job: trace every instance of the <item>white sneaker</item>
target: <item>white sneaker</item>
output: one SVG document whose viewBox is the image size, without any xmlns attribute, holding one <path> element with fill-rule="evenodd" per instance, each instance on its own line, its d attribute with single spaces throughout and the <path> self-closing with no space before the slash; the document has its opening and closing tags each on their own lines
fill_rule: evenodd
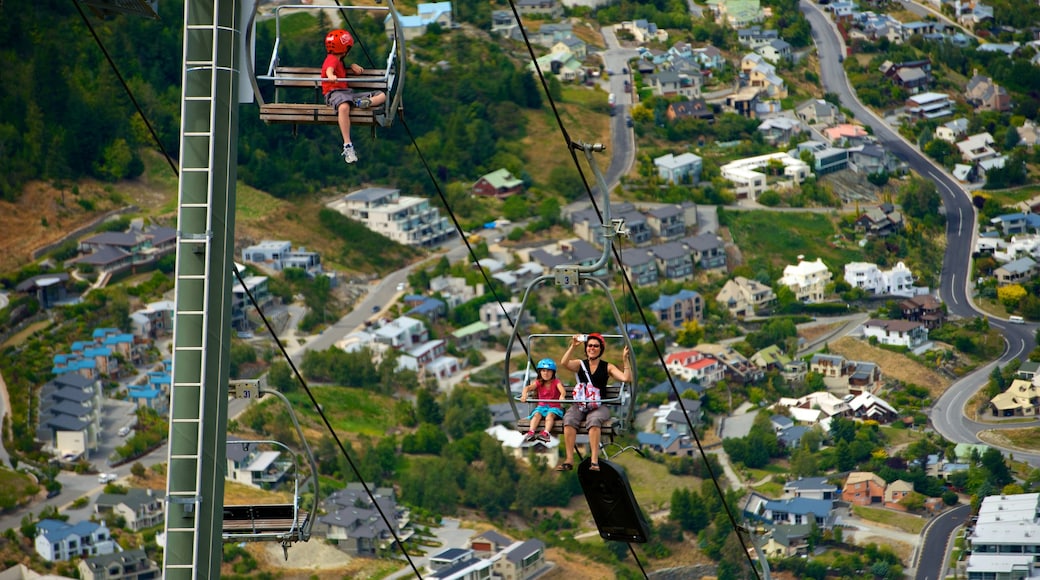
<svg viewBox="0 0 1040 580">
<path fill-rule="evenodd" d="M 342 155 L 346 163 L 351 164 L 357 162 L 358 158 L 352 144 L 348 143 L 343 145 Z"/>
</svg>

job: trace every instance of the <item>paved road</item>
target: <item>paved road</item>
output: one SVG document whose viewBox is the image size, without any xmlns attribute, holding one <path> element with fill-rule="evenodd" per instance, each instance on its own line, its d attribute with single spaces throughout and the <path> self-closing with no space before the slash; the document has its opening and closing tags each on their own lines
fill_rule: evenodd
<svg viewBox="0 0 1040 580">
<path fill-rule="evenodd" d="M 814 3 L 803 0 L 799 6 L 810 22 L 821 59 L 821 80 L 826 90 L 838 94 L 843 105 L 852 111 L 857 119 L 870 126 L 883 146 L 905 162 L 917 174 L 936 183 L 941 196 L 947 223 L 947 243 L 940 278 L 940 296 L 952 316 L 964 318 L 986 316 L 1005 336 L 1008 348 L 996 364 L 1003 365 L 1015 358 L 1024 360 L 1036 345 L 1035 336 L 1037 324 L 1014 325 L 979 312 L 970 299 L 974 290 L 970 274 L 970 258 L 977 230 L 977 216 L 967 191 L 942 168 L 920 152 L 873 112 L 859 102 L 847 80 L 844 70 L 835 55 L 844 53 L 844 44 L 830 20 Z M 978 443 L 977 432 L 989 426 L 969 421 L 963 414 L 964 403 L 988 380 L 987 368 L 953 384 L 938 400 L 931 415 L 933 426 L 944 437 L 956 443 Z M 1015 457 L 1040 467 L 1040 454 L 1015 453 Z"/>
<path fill-rule="evenodd" d="M 951 542 L 954 531 L 963 524 L 971 511 L 971 506 L 967 504 L 962 504 L 937 516 L 928 522 L 922 532 L 922 543 L 916 553 L 912 568 L 916 569 L 915 580 L 939 580 L 947 577 L 947 565 Z"/>
</svg>

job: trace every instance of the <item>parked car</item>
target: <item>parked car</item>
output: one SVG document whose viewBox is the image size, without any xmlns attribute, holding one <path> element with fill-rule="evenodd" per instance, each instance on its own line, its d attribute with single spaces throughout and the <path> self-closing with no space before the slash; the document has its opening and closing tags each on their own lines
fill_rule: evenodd
<svg viewBox="0 0 1040 580">
<path fill-rule="evenodd" d="M 106 484 L 114 481 L 118 478 L 118 474 L 114 473 L 101 473 L 98 477 L 98 482 L 102 484 Z"/>
<path fill-rule="evenodd" d="M 118 431 L 118 435 L 122 437 L 126 437 L 129 433 L 131 429 L 130 426 L 122 426 Z"/>
</svg>

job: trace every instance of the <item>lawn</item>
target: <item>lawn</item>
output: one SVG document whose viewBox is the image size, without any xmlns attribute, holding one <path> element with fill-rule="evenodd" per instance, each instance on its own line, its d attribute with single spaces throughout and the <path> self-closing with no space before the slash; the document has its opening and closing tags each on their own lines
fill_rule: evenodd
<svg viewBox="0 0 1040 580">
<path fill-rule="evenodd" d="M 392 413 L 394 403 L 391 398 L 358 388 L 316 386 L 310 388 L 329 421 L 338 434 L 350 433 L 378 437 L 385 435 L 396 423 Z M 286 395 L 292 404 L 294 410 L 303 422 L 322 423 L 310 399 L 304 391 L 300 390 Z M 326 430 L 322 424 L 321 431 Z"/>
<path fill-rule="evenodd" d="M 852 506 L 853 513 L 858 517 L 870 521 L 889 526 L 893 528 L 913 534 L 919 534 L 923 528 L 926 520 L 922 518 L 901 512 L 886 509 L 861 506 Z"/>
<path fill-rule="evenodd" d="M 855 246 L 835 237 L 839 232 L 836 213 L 756 211 L 719 211 L 730 231 L 735 244 L 739 246 L 744 256 L 752 256 L 748 262 L 753 272 L 764 268 L 779 269 L 787 265 L 797 263 L 799 255 L 809 262 L 821 257 L 825 264 L 832 267 L 862 259 L 862 250 Z"/>
<path fill-rule="evenodd" d="M 667 509 L 670 504 L 673 491 L 677 489 L 689 489 L 700 492 L 702 479 L 691 476 L 679 476 L 670 474 L 665 465 L 642 458 L 634 453 L 624 453 L 611 460 L 622 465 L 625 469 L 632 487 L 633 493 L 642 510 L 649 513 L 663 509 Z"/>
</svg>

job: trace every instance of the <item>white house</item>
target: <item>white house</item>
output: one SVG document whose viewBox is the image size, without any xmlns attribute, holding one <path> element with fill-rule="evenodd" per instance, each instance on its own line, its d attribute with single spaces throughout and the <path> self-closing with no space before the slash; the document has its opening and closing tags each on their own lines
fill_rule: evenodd
<svg viewBox="0 0 1040 580">
<path fill-rule="evenodd" d="M 813 303 L 822 301 L 825 295 L 827 285 L 832 280 L 832 275 L 820 258 L 811 263 L 800 259 L 799 264 L 786 266 L 780 279 L 779 283 L 790 288 L 798 300 L 807 303 Z"/>
<path fill-rule="evenodd" d="M 406 41 L 411 40 L 426 33 L 429 25 L 435 23 L 445 29 L 450 29 L 453 23 L 452 12 L 452 5 L 450 1 L 432 3 L 421 3 L 417 5 L 417 15 L 400 15 L 399 19 L 402 33 Z M 388 14 L 383 24 L 388 34 L 392 32 L 394 25 L 393 18 Z"/>
<path fill-rule="evenodd" d="M 845 265 L 844 280 L 856 288 L 860 288 L 872 294 L 879 295 L 892 295 L 910 297 L 927 292 L 927 288 L 913 287 L 914 278 L 913 274 L 903 262 L 899 262 L 891 270 L 881 270 L 876 264 L 861 262 L 852 262 Z"/>
<path fill-rule="evenodd" d="M 371 230 L 402 244 L 423 247 L 436 246 L 455 235 L 455 230 L 447 218 L 441 216 L 437 208 L 431 206 L 428 199 L 410 196 L 402 196 L 399 190 L 374 187 L 355 191 L 328 203 L 327 207 L 361 223 Z"/>
<path fill-rule="evenodd" d="M 73 525 L 59 520 L 43 519 L 36 524 L 37 535 L 34 542 L 36 551 L 47 562 L 68 561 L 75 557 L 93 556 L 111 554 L 115 549 L 115 544 L 104 521 L 98 522 L 82 521 Z"/>
<path fill-rule="evenodd" d="M 811 169 L 808 164 L 798 158 L 792 157 L 785 152 L 779 152 L 732 161 L 720 167 L 722 177 L 732 182 L 738 198 L 754 199 L 768 188 L 765 173 L 758 171 L 778 161 L 783 166 L 783 175 L 788 179 L 788 183 L 802 183 L 811 173 Z"/>
<path fill-rule="evenodd" d="M 670 153 L 654 159 L 654 163 L 657 168 L 659 177 L 667 182 L 675 184 L 690 183 L 697 184 L 702 168 L 702 158 L 692 153 L 684 153 L 677 156 Z"/>
<path fill-rule="evenodd" d="M 961 117 L 939 125 L 935 130 L 935 137 L 950 143 L 955 143 L 966 135 L 968 127 L 968 119 Z"/>
<path fill-rule="evenodd" d="M 993 146 L 995 142 L 992 136 L 988 132 L 984 132 L 967 137 L 965 140 L 955 143 L 964 161 L 969 164 L 996 157 L 997 153 Z"/>
<path fill-rule="evenodd" d="M 866 338 L 876 338 L 880 344 L 902 346 L 912 349 L 922 345 L 928 341 L 928 329 L 923 323 L 909 320 L 893 320 L 871 319 L 863 324 L 863 333 Z"/>
</svg>

